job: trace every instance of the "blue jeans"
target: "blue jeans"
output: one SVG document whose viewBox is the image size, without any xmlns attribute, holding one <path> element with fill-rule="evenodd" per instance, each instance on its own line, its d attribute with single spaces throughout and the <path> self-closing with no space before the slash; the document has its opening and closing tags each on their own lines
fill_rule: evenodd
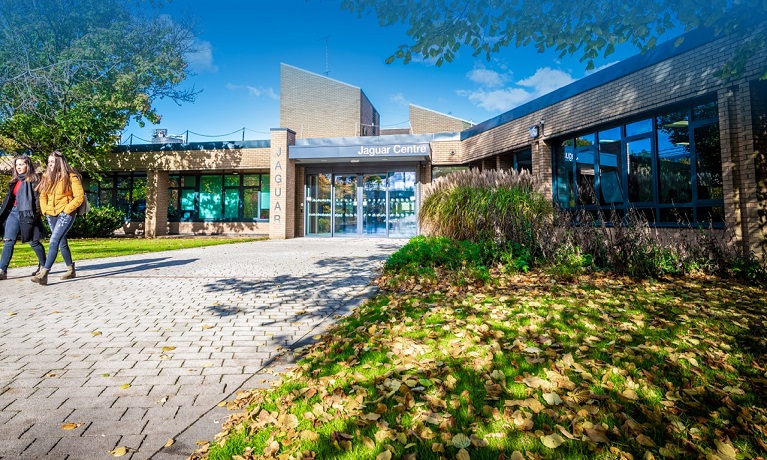
<svg viewBox="0 0 767 460">
<path fill-rule="evenodd" d="M 46 216 L 52 233 L 49 242 L 49 246 L 48 255 L 44 267 L 50 271 L 60 250 L 63 259 L 67 266 L 71 266 L 73 262 L 67 240 L 66 235 L 74 223 L 75 219 L 75 215 L 69 215 L 63 212 L 56 216 Z"/>
<path fill-rule="evenodd" d="M 8 267 L 14 251 L 14 246 L 20 232 L 20 228 L 18 212 L 15 205 L 9 214 L 5 223 L 5 230 L 4 232 L 2 254 L 0 257 L 0 270 L 7 272 Z M 45 261 L 45 250 L 39 240 L 28 241 L 28 243 L 35 253 L 38 259 L 39 265 L 43 265 Z"/>
</svg>

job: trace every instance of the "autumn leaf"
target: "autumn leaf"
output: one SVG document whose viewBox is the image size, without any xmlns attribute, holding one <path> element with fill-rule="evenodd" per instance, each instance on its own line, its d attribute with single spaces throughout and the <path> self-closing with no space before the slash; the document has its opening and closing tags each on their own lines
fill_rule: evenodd
<svg viewBox="0 0 767 460">
<path fill-rule="evenodd" d="M 589 428 L 585 428 L 584 430 L 591 441 L 598 443 L 600 442 L 605 443 L 609 443 L 608 439 L 602 431 Z"/>
<path fill-rule="evenodd" d="M 205 324 L 204 324 L 201 326 L 202 330 L 206 330 L 214 328 L 216 326 Z"/>
<path fill-rule="evenodd" d="M 551 392 L 553 393 L 543 393 L 543 397 L 545 401 L 546 401 L 548 405 L 553 406 L 558 405 L 563 403 L 562 399 L 560 397 L 557 393 Z"/>
<path fill-rule="evenodd" d="M 377 455 L 376 460 L 391 460 L 392 456 L 392 455 L 391 451 L 387 450 L 384 450 L 384 451 Z"/>
<path fill-rule="evenodd" d="M 128 448 L 123 446 L 119 446 L 108 452 L 113 456 L 116 457 L 120 457 L 126 455 L 128 452 Z"/>
<path fill-rule="evenodd" d="M 77 428 L 83 425 L 83 423 L 66 423 L 61 426 L 61 429 L 66 430 L 72 430 Z"/>
<path fill-rule="evenodd" d="M 163 346 L 162 349 L 163 352 L 166 352 L 175 350 L 177 348 L 174 346 Z"/>
<path fill-rule="evenodd" d="M 631 389 L 626 389 L 621 393 L 626 399 L 633 400 L 637 400 L 640 398 L 639 397 L 635 390 Z"/>
<path fill-rule="evenodd" d="M 656 446 L 653 440 L 647 436 L 642 434 L 639 434 L 636 438 L 637 442 L 642 445 L 646 447 L 654 447 Z"/>
<path fill-rule="evenodd" d="M 175 442 L 175 440 L 171 438 L 165 443 L 164 448 L 166 448 L 172 446 Z"/>
<path fill-rule="evenodd" d="M 553 434 L 546 436 L 540 436 L 540 439 L 545 446 L 549 448 L 554 449 L 558 447 L 565 442 L 564 438 L 558 434 Z"/>
<path fill-rule="evenodd" d="M 127 383 L 120 385 L 119 389 L 128 389 L 132 386 L 128 383 Z"/>
<path fill-rule="evenodd" d="M 102 334 L 103 333 L 97 330 L 96 330 L 92 332 L 92 336 L 101 336 Z"/>
<path fill-rule="evenodd" d="M 264 450 L 264 455 L 267 457 L 273 457 L 280 449 L 280 444 L 275 440 L 270 443 Z"/>
<path fill-rule="evenodd" d="M 363 445 L 369 449 L 375 449 L 375 443 L 370 437 L 364 436 L 363 435 L 362 440 Z"/>
<path fill-rule="evenodd" d="M 464 448 L 460 449 L 456 456 L 456 459 L 459 460 L 470 460 L 470 456 L 468 452 Z"/>
<path fill-rule="evenodd" d="M 724 442 L 718 439 L 715 439 L 714 442 L 717 448 L 717 453 L 726 460 L 734 460 L 736 457 L 736 452 L 730 441 Z"/>
<path fill-rule="evenodd" d="M 455 447 L 459 449 L 465 448 L 471 445 L 471 441 L 469 437 L 461 433 L 457 433 L 459 434 L 454 435 L 450 443 Z"/>
</svg>

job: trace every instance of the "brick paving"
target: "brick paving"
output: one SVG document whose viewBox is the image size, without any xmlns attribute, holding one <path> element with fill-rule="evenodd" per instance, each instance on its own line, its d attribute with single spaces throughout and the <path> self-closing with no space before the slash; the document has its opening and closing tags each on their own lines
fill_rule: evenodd
<svg viewBox="0 0 767 460">
<path fill-rule="evenodd" d="M 113 459 L 109 451 L 121 445 L 130 449 L 125 459 L 186 459 L 197 447 L 197 441 L 211 440 L 229 413 L 217 403 L 232 398 L 238 389 L 263 387 L 291 365 L 291 349 L 306 343 L 375 292 L 370 282 L 386 257 L 404 244 L 405 240 L 300 238 L 290 240 L 253 242 L 121 257 L 77 261 L 78 278 L 60 282 L 64 264 L 55 265 L 47 287 L 28 282 L 30 268 L 9 269 L 9 278 L 0 284 L 0 458 Z M 63 424 L 78 424 L 77 428 L 65 431 Z M 170 438 L 176 441 L 171 447 L 163 447 Z"/>
</svg>

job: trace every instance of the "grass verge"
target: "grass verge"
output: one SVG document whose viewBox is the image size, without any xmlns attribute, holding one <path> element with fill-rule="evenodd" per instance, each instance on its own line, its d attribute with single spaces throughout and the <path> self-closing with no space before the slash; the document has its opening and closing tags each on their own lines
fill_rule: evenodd
<svg viewBox="0 0 767 460">
<path fill-rule="evenodd" d="M 267 238 L 243 237 L 204 237 L 197 236 L 188 238 L 161 238 L 155 239 L 133 238 L 104 238 L 68 239 L 69 245 L 75 260 L 88 258 L 89 259 L 120 256 L 208 246 L 263 240 Z M 9 268 L 37 265 L 37 259 L 33 252 L 28 245 L 17 242 L 14 251 Z M 47 252 L 49 242 L 42 240 Z M 60 253 L 56 262 L 63 262 Z"/>
<path fill-rule="evenodd" d="M 763 458 L 767 453 L 767 299 L 766 290 L 712 277 L 639 281 L 606 275 L 583 276 L 563 284 L 539 270 L 526 274 L 493 273 L 493 285 L 419 284 L 419 278 L 379 278 L 383 292 L 343 320 L 314 346 L 306 348 L 301 362 L 272 389 L 243 391 L 227 405 L 235 411 L 216 440 L 193 454 L 191 459 L 268 458 L 293 459 L 538 459 Z"/>
</svg>

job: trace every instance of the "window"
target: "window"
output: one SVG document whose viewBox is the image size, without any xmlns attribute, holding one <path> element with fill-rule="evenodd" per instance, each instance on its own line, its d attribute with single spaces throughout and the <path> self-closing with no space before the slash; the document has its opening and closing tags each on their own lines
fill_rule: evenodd
<svg viewBox="0 0 767 460">
<path fill-rule="evenodd" d="M 607 216 L 613 208 L 623 214 L 628 206 L 645 214 L 651 223 L 670 226 L 703 224 L 724 225 L 722 166 L 717 104 L 714 100 L 697 104 L 660 111 L 652 117 L 607 128 L 599 131 L 561 139 L 554 144 L 554 190 L 556 203 L 567 209 L 582 208 L 593 213 L 602 210 Z"/>
<path fill-rule="evenodd" d="M 269 220 L 269 174 L 231 174 L 178 174 L 169 176 L 168 220 L 173 221 L 240 221 Z"/>
<path fill-rule="evenodd" d="M 93 206 L 110 206 L 124 212 L 127 221 L 143 221 L 145 216 L 146 202 L 146 173 L 114 173 L 103 175 L 100 182 L 87 180 L 88 184 L 87 189 L 88 198 Z"/>
</svg>

